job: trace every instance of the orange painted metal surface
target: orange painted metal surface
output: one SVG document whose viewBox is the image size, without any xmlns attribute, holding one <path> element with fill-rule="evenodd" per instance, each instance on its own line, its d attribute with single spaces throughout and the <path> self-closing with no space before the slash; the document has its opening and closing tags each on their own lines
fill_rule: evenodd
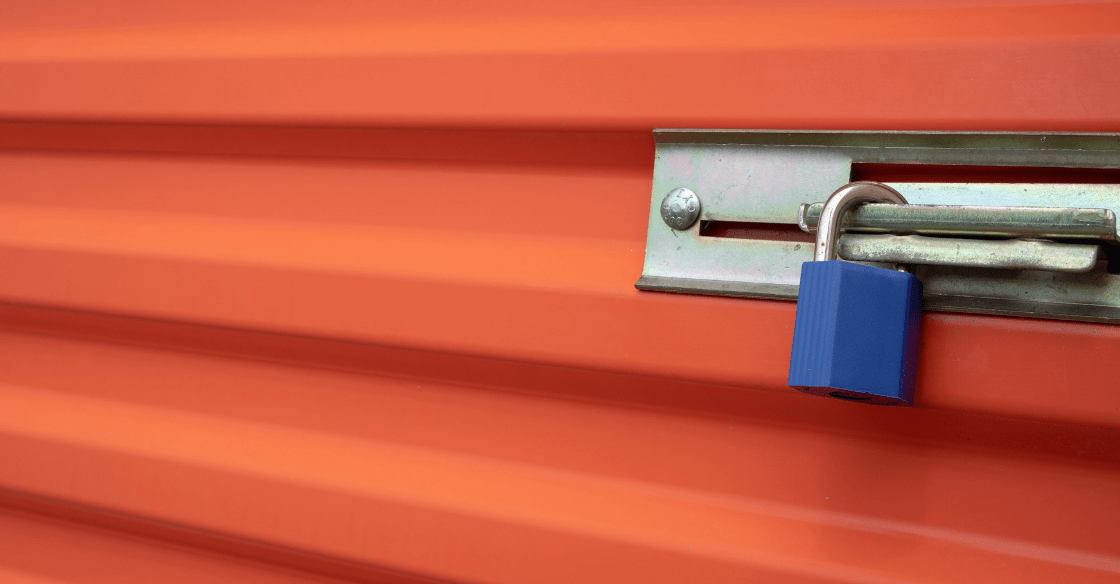
<svg viewBox="0 0 1120 584">
<path fill-rule="evenodd" d="M 178 5 L 116 1 L 5 3 L 0 16 L 0 580 L 18 582 L 182 581 L 723 582 L 1120 581 L 1120 399 L 1111 366 L 1120 350 L 1120 326 L 943 314 L 925 315 L 915 409 L 882 409 L 803 396 L 785 387 L 794 311 L 793 303 L 642 293 L 632 287 L 641 271 L 656 127 L 1120 131 L 1120 8 L 1113 4 L 846 3 L 596 2 L 526 6 L 519 3 L 201 3 Z"/>
</svg>

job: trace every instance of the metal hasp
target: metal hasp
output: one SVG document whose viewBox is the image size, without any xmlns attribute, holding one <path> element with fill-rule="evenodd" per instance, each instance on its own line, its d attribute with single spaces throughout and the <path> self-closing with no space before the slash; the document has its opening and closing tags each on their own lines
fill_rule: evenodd
<svg viewBox="0 0 1120 584">
<path fill-rule="evenodd" d="M 801 264 L 813 258 L 812 237 L 797 234 L 815 229 L 823 199 L 852 179 L 853 165 L 935 165 L 937 173 L 949 175 L 962 167 L 1014 167 L 1036 169 L 1120 169 L 1120 134 L 1075 134 L 850 132 L 746 130 L 655 130 L 656 153 L 644 269 L 636 287 L 645 290 L 790 300 L 797 299 Z M 1011 315 L 1090 321 L 1120 322 L 1120 273 L 1120 247 L 1117 243 L 1115 217 L 1120 210 L 1120 184 L 981 182 L 956 182 L 948 175 L 944 182 L 889 182 L 910 204 L 862 204 L 846 214 L 838 244 L 839 258 L 875 265 L 905 262 L 924 285 L 923 305 L 926 310 Z M 687 189 L 701 201 L 698 220 L 685 230 L 671 229 L 661 217 L 660 205 L 677 188 Z M 707 225 L 741 225 L 746 237 L 722 236 L 708 230 Z"/>
<path fill-rule="evenodd" d="M 1101 254 L 1101 246 L 1058 243 L 1041 240 L 965 240 L 953 238 L 926 237 L 918 235 L 899 236 L 893 235 L 842 236 L 838 246 L 840 256 L 847 260 L 854 261 L 1025 270 L 1023 269 L 1080 273 L 1090 271 L 1098 265 Z"/>
<path fill-rule="evenodd" d="M 957 206 L 945 205 L 897 205 L 872 203 L 863 205 L 845 216 L 843 228 L 851 234 L 905 232 L 946 236 L 983 236 L 988 239 L 963 239 L 959 237 L 926 237 L 915 235 L 845 235 L 839 245 L 843 259 L 870 262 L 918 263 L 949 266 L 1079 272 L 1088 272 L 1097 265 L 1101 256 L 1101 245 L 1057 243 L 1038 239 L 1047 238 L 1115 241 L 1116 215 L 1109 209 Z M 801 205 L 798 215 L 799 228 L 808 233 L 815 233 L 823 205 L 819 203 Z"/>
</svg>

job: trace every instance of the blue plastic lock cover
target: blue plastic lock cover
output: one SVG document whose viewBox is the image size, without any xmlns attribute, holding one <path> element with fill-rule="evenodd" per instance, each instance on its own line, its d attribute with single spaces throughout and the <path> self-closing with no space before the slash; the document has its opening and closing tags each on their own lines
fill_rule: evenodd
<svg viewBox="0 0 1120 584">
<path fill-rule="evenodd" d="M 788 381 L 789 386 L 810 394 L 883 405 L 912 405 L 919 336 L 922 286 L 919 279 L 908 273 L 836 260 L 803 263 L 802 268 Z"/>
</svg>

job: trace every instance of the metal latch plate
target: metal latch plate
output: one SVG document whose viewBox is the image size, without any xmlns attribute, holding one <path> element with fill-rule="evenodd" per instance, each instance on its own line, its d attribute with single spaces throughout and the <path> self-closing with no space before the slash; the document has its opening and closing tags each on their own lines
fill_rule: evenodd
<svg viewBox="0 0 1120 584">
<path fill-rule="evenodd" d="M 1116 169 L 1120 167 L 1120 134 L 1069 134 L 678 130 L 655 130 L 656 154 L 644 269 L 636 287 L 647 290 L 790 300 L 796 300 L 801 264 L 812 259 L 812 243 L 773 239 L 742 239 L 702 236 L 700 226 L 707 220 L 796 227 L 800 204 L 823 201 L 832 192 L 851 181 L 853 163 Z M 1021 269 L 969 268 L 918 264 L 911 268 L 924 284 L 923 304 L 926 310 L 1015 315 L 1076 320 L 1120 322 L 1120 275 L 1109 273 L 1103 259 L 1094 269 L 1081 273 Z M 1120 184 L 952 183 L 890 182 L 911 204 L 1019 207 L 1072 207 L 1120 211 Z M 694 191 L 702 202 L 699 220 L 686 230 L 671 229 L 661 217 L 659 206 L 666 194 L 680 186 Z"/>
</svg>

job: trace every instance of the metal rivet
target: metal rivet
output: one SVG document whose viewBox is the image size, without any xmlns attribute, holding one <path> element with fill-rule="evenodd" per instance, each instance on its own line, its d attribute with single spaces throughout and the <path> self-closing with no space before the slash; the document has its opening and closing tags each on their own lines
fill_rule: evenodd
<svg viewBox="0 0 1120 584">
<path fill-rule="evenodd" d="M 699 216 L 701 208 L 700 200 L 694 192 L 686 188 L 676 188 L 669 192 L 661 204 L 660 213 L 665 223 L 673 229 L 682 230 L 689 228 Z"/>
</svg>

